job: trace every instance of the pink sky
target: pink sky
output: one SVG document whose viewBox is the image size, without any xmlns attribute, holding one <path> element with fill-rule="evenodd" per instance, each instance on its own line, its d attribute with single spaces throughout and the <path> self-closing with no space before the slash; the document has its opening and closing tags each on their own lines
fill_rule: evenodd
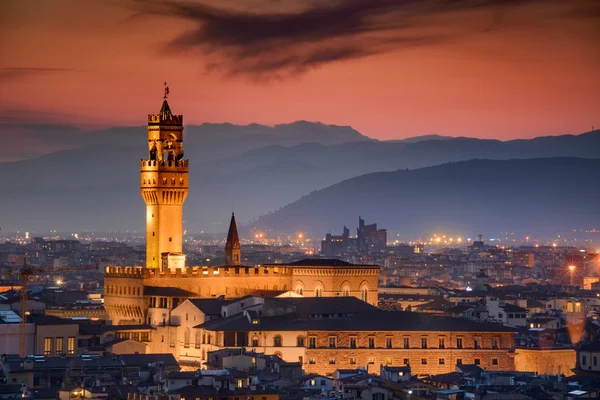
<svg viewBox="0 0 600 400">
<path fill-rule="evenodd" d="M 351 126 L 371 137 L 390 139 L 433 133 L 444 135 L 507 139 L 583 132 L 600 125 L 600 49 L 600 23 L 598 2 L 581 0 L 536 2 L 506 10 L 473 9 L 430 18 L 426 13 L 412 19 L 419 34 L 442 27 L 453 32 L 449 39 L 407 46 L 389 46 L 369 56 L 326 62 L 302 71 L 269 71 L 265 74 L 239 73 L 240 60 L 228 55 L 237 50 L 225 51 L 213 43 L 213 53 L 204 44 L 165 52 L 169 42 L 197 27 L 198 23 L 187 18 L 141 13 L 128 1 L 92 2 L 76 0 L 7 0 L 0 7 L 0 34 L 2 38 L 0 64 L 0 116 L 22 122 L 45 122 L 84 125 L 144 125 L 147 113 L 159 111 L 165 80 L 172 91 L 169 100 L 174 112 L 184 114 L 187 124 L 217 122 L 273 124 L 304 120 Z M 268 49 L 260 58 L 287 51 L 292 44 Z M 226 8 L 241 9 L 250 2 L 222 1 Z M 207 73 L 207 65 L 218 63 L 221 69 Z M 272 12 L 263 7 L 256 12 Z"/>
</svg>

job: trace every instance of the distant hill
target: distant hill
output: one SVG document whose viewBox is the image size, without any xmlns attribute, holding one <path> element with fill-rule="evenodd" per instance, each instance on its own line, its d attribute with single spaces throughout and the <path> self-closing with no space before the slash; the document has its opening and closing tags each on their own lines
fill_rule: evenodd
<svg viewBox="0 0 600 400">
<path fill-rule="evenodd" d="M 428 135 L 424 135 L 416 136 L 398 140 L 390 140 L 387 142 L 395 142 L 414 143 L 422 141 L 431 140 L 443 140 L 454 139 L 454 137 L 450 136 L 445 136 L 434 134 L 430 134 Z"/>
<path fill-rule="evenodd" d="M 255 126 L 239 127 L 222 124 L 211 126 L 206 124 L 194 131 L 194 127 L 185 127 L 185 156 L 190 159 L 190 193 L 185 204 L 185 227 L 189 232 L 226 230 L 227 217 L 234 208 L 241 223 L 247 223 L 296 200 L 311 191 L 321 189 L 350 178 L 373 172 L 420 168 L 444 163 L 474 159 L 496 159 L 558 157 L 600 158 L 600 130 L 575 136 L 570 135 L 503 142 L 499 141 L 463 138 L 421 141 L 414 143 L 394 143 L 371 140 L 350 128 L 301 122 L 269 128 Z M 86 143 L 85 147 L 59 151 L 26 161 L 0 163 L 0 205 L 0 224 L 3 230 L 78 230 L 82 229 L 109 230 L 143 229 L 144 223 L 144 205 L 139 192 L 139 160 L 147 155 L 145 129 L 140 127 L 122 132 L 118 130 L 104 133 L 115 140 L 97 139 L 99 143 Z M 318 143 L 314 141 L 316 135 L 322 137 Z M 327 144 L 328 139 L 337 143 Z"/>
<path fill-rule="evenodd" d="M 511 231 L 552 233 L 580 227 L 600 227 L 600 159 L 546 158 L 539 159 L 498 161 L 488 160 L 475 160 L 451 163 L 409 171 L 405 170 L 369 174 L 350 179 L 310 194 L 276 212 L 261 217 L 252 227 L 280 232 L 309 232 L 322 235 L 328 231 L 339 232 L 344 225 L 355 226 L 357 215 L 365 216 L 369 222 L 379 222 L 381 227 L 408 234 L 432 233 L 437 231 L 463 233 Z"/>
<path fill-rule="evenodd" d="M 186 125 L 184 130 L 186 152 L 195 155 L 197 160 L 211 160 L 225 156 L 237 155 L 255 148 L 273 145 L 291 146 L 303 143 L 312 142 L 329 145 L 372 140 L 349 126 L 328 125 L 316 122 L 299 121 L 291 123 L 268 126 L 256 124 L 244 125 L 236 125 L 228 123 L 207 123 L 200 125 Z M 146 127 L 119 127 L 85 132 L 76 127 L 65 125 L 39 124 L 5 124 L 0 127 L 0 135 L 5 134 L 13 137 L 7 147 L 0 149 L 0 158 L 15 159 L 14 155 L 24 158 L 34 158 L 41 155 L 33 153 L 30 150 L 42 144 L 52 149 L 73 149 L 101 145 L 109 145 L 144 149 L 139 145 L 145 142 L 147 134 Z M 12 154 L 5 154 L 8 150 Z"/>
</svg>

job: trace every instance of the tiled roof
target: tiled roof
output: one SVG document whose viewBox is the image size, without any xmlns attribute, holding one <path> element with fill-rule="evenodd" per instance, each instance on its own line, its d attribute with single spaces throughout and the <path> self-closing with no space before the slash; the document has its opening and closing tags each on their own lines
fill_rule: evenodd
<svg viewBox="0 0 600 400">
<path fill-rule="evenodd" d="M 188 299 L 192 304 L 206 315 L 221 315 L 221 309 L 222 305 L 226 303 L 223 299 Z"/>
<path fill-rule="evenodd" d="M 281 316 L 261 317 L 259 324 L 252 324 L 245 315 L 237 315 L 227 318 L 211 320 L 196 327 L 214 331 L 353 331 L 444 331 L 497 332 L 516 332 L 516 329 L 498 324 L 478 322 L 464 319 L 401 311 L 382 311 L 375 309 L 364 312 L 359 312 L 350 316 L 338 318 L 300 318 L 296 315 L 292 314 Z"/>
<path fill-rule="evenodd" d="M 184 298 L 195 297 L 198 295 L 193 292 L 178 288 L 174 287 L 166 287 L 148 286 L 144 286 L 144 296 L 150 296 L 173 297 L 180 297 Z"/>
</svg>

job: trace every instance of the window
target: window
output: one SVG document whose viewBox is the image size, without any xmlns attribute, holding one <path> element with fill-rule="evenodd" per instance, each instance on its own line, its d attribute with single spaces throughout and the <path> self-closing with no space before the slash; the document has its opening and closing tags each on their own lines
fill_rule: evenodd
<svg viewBox="0 0 600 400">
<path fill-rule="evenodd" d="M 421 348 L 423 349 L 427 349 L 427 338 L 421 338 Z"/>
<path fill-rule="evenodd" d="M 190 342 L 190 329 L 188 328 L 186 328 L 184 332 L 184 346 L 185 348 L 189 348 Z"/>
<path fill-rule="evenodd" d="M 237 388 L 243 388 L 243 381 L 242 379 L 238 379 L 237 382 Z"/>
<path fill-rule="evenodd" d="M 357 338 L 355 337 L 350 337 L 349 341 L 350 347 L 354 349 L 357 348 Z"/>
<path fill-rule="evenodd" d="M 403 364 L 406 365 L 408 365 L 410 363 L 408 358 L 404 358 L 403 360 Z"/>
<path fill-rule="evenodd" d="M 297 347 L 304 347 L 305 345 L 305 341 L 303 336 L 298 336 L 297 339 Z"/>
<path fill-rule="evenodd" d="M 350 359 L 350 363 L 351 365 L 355 365 L 356 363 L 356 358 L 352 357 Z"/>
<path fill-rule="evenodd" d="M 439 365 L 445 365 L 445 359 L 441 358 L 439 360 Z"/>
<path fill-rule="evenodd" d="M 309 338 L 309 348 L 314 348 L 318 347 L 316 345 L 316 337 L 312 336 L 310 337 Z"/>
<path fill-rule="evenodd" d="M 404 337 L 403 340 L 403 347 L 406 349 L 410 348 L 410 341 L 408 337 Z"/>
<path fill-rule="evenodd" d="M 52 355 L 52 338 L 48 337 L 47 336 L 44 340 L 44 355 Z"/>
<path fill-rule="evenodd" d="M 273 338 L 273 346 L 276 347 L 282 347 L 282 340 L 281 336 L 277 335 Z"/>
<path fill-rule="evenodd" d="M 368 340 L 368 347 L 372 349 L 375 348 L 375 338 L 373 337 L 369 337 Z"/>
<path fill-rule="evenodd" d="M 462 365 L 462 358 L 461 360 L 460 358 L 456 360 L 456 364 L 458 365 Z"/>
<path fill-rule="evenodd" d="M 478 358 L 474 359 L 474 364 L 476 365 L 480 365 L 481 361 L 480 363 L 480 359 L 476 359 Z"/>
<path fill-rule="evenodd" d="M 427 363 L 427 359 L 423 358 L 421 360 L 421 364 L 424 365 L 428 364 Z"/>
<path fill-rule="evenodd" d="M 587 365 L 587 358 L 584 354 L 582 357 L 582 365 Z"/>
<path fill-rule="evenodd" d="M 330 336 L 329 339 L 329 348 L 336 348 L 336 337 L 332 336 Z"/>
<path fill-rule="evenodd" d="M 597 365 L 597 358 L 595 355 L 593 358 L 593 366 L 596 367 Z"/>
<path fill-rule="evenodd" d="M 492 348 L 494 349 L 498 349 L 499 347 L 499 341 L 500 341 L 498 337 L 493 337 L 492 340 Z"/>
<path fill-rule="evenodd" d="M 386 337 L 386 348 L 391 349 L 389 348 L 393 348 L 393 346 L 392 337 Z"/>
<path fill-rule="evenodd" d="M 68 354 L 70 355 L 75 354 L 75 337 L 69 337 L 68 340 Z"/>
<path fill-rule="evenodd" d="M 330 358 L 329 363 L 331 365 L 335 364 L 335 358 Z"/>
<path fill-rule="evenodd" d="M 368 290 L 367 288 L 363 288 L 361 291 L 361 300 L 367 302 L 368 298 Z"/>
<path fill-rule="evenodd" d="M 386 365 L 392 365 L 392 357 L 386 357 Z"/>
<path fill-rule="evenodd" d="M 474 338 L 474 348 L 476 349 L 480 349 L 481 347 L 481 339 L 479 338 Z"/>
<path fill-rule="evenodd" d="M 56 350 L 56 354 L 59 355 L 63 354 L 63 337 L 57 337 L 56 340 L 56 347 L 55 345 Z"/>
<path fill-rule="evenodd" d="M 342 296 L 344 297 L 348 297 L 349 295 L 349 291 L 348 287 L 344 287 L 342 290 Z"/>
<path fill-rule="evenodd" d="M 497 358 L 493 358 L 492 361 L 492 365 L 498 365 L 498 360 Z"/>
<path fill-rule="evenodd" d="M 463 339 L 461 338 L 457 338 L 457 347 L 458 349 L 462 349 L 463 347 Z"/>
<path fill-rule="evenodd" d="M 439 347 L 440 349 L 444 349 L 445 347 L 445 338 L 441 337 L 440 339 L 439 337 Z"/>
<path fill-rule="evenodd" d="M 322 293 L 323 289 L 319 287 L 317 288 L 315 288 L 315 297 L 322 297 Z"/>
<path fill-rule="evenodd" d="M 309 360 L 309 364 L 313 365 L 317 363 L 316 362 L 314 358 L 310 358 Z"/>
</svg>

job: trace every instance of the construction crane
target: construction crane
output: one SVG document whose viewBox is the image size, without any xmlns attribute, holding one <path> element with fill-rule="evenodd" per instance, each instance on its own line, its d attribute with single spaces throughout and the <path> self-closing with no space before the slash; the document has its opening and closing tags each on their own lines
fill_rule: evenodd
<svg viewBox="0 0 600 400">
<path fill-rule="evenodd" d="M 25 256 L 23 259 L 23 266 L 20 272 L 21 293 L 20 294 L 21 317 L 20 334 L 20 346 L 19 357 L 26 357 L 26 333 L 27 313 L 28 315 L 27 306 L 27 300 L 28 296 L 27 289 L 27 285 L 31 276 L 33 272 L 27 265 L 27 260 Z"/>
</svg>

